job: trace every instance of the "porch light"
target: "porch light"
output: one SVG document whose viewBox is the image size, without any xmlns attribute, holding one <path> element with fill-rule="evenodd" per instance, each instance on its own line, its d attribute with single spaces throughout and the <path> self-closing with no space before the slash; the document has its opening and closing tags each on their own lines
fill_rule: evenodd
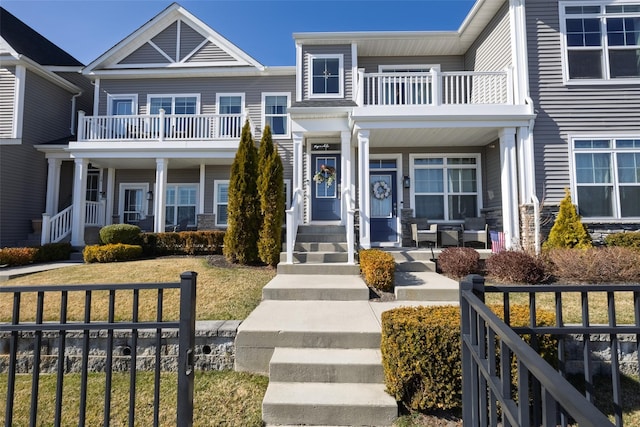
<svg viewBox="0 0 640 427">
<path fill-rule="evenodd" d="M 153 192 L 151 190 L 146 193 L 146 200 L 151 201 L 153 198 Z"/>
<path fill-rule="evenodd" d="M 409 187 L 410 189 L 410 182 L 411 184 L 410 177 L 408 176 L 404 176 L 403 179 L 403 187 L 408 189 Z"/>
<path fill-rule="evenodd" d="M 106 192 L 102 191 L 101 190 L 100 195 L 101 200 L 106 200 Z"/>
</svg>

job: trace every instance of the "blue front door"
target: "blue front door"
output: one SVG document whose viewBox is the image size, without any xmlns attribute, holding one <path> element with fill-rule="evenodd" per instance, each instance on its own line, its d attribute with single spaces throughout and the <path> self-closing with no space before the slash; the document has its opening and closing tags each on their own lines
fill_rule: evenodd
<svg viewBox="0 0 640 427">
<path fill-rule="evenodd" d="M 379 243 L 386 242 L 396 242 L 398 238 L 397 231 L 397 210 L 396 171 L 385 172 L 377 171 L 370 173 L 370 223 L 371 241 Z"/>
<path fill-rule="evenodd" d="M 312 220 L 321 221 L 327 221 L 340 220 L 341 216 L 340 195 L 338 190 L 339 178 L 340 154 L 314 154 L 312 157 L 312 176 L 311 187 L 312 199 L 311 203 L 312 207 Z"/>
</svg>

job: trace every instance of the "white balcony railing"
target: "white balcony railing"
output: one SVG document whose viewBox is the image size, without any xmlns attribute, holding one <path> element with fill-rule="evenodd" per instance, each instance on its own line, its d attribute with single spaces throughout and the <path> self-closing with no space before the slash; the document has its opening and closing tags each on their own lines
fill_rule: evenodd
<svg viewBox="0 0 640 427">
<path fill-rule="evenodd" d="M 435 70 L 428 72 L 402 73 L 364 73 L 363 69 L 359 70 L 357 101 L 359 106 L 393 106 L 400 105 L 405 106 L 428 105 L 436 106 L 441 105 L 504 104 L 513 104 L 511 76 L 510 70 L 490 72 L 439 72 Z"/>
<path fill-rule="evenodd" d="M 79 111 L 79 120 L 78 141 L 111 141 L 115 140 L 136 141 L 155 141 L 214 140 L 239 139 L 241 135 L 241 129 L 247 117 L 246 114 L 165 114 L 161 109 L 160 114 L 136 115 L 85 116 L 83 111 Z"/>
</svg>

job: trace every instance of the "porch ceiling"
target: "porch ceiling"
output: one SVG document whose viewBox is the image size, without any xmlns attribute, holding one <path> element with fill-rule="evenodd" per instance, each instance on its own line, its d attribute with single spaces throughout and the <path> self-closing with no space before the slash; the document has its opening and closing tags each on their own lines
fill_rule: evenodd
<svg viewBox="0 0 640 427">
<path fill-rule="evenodd" d="M 92 157 L 88 156 L 87 158 L 94 166 L 102 168 L 129 169 L 156 169 L 156 157 L 150 158 L 125 158 L 103 157 Z M 233 158 L 190 158 L 160 157 L 157 158 L 168 158 L 168 163 L 169 169 L 187 169 L 198 168 L 201 164 L 208 165 L 229 165 L 233 162 Z"/>
<path fill-rule="evenodd" d="M 485 128 L 436 128 L 422 129 L 418 128 L 400 129 L 374 129 L 370 131 L 369 142 L 371 147 L 441 147 L 478 146 L 484 146 L 498 139 L 500 128 L 494 127 L 487 127 Z"/>
</svg>

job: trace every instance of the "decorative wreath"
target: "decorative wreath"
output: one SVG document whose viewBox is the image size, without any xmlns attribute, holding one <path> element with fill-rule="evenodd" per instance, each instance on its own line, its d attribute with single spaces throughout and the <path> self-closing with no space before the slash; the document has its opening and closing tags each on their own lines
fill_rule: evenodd
<svg viewBox="0 0 640 427">
<path fill-rule="evenodd" d="M 391 195 L 391 189 L 385 181 L 378 181 L 373 184 L 372 188 L 373 194 L 376 199 L 383 200 L 387 198 Z"/>
<path fill-rule="evenodd" d="M 336 177 L 336 171 L 334 167 L 329 166 L 322 164 L 319 171 L 314 174 L 313 181 L 317 183 L 321 183 L 326 182 L 326 186 L 331 186 L 334 181 L 335 181 Z"/>
</svg>

